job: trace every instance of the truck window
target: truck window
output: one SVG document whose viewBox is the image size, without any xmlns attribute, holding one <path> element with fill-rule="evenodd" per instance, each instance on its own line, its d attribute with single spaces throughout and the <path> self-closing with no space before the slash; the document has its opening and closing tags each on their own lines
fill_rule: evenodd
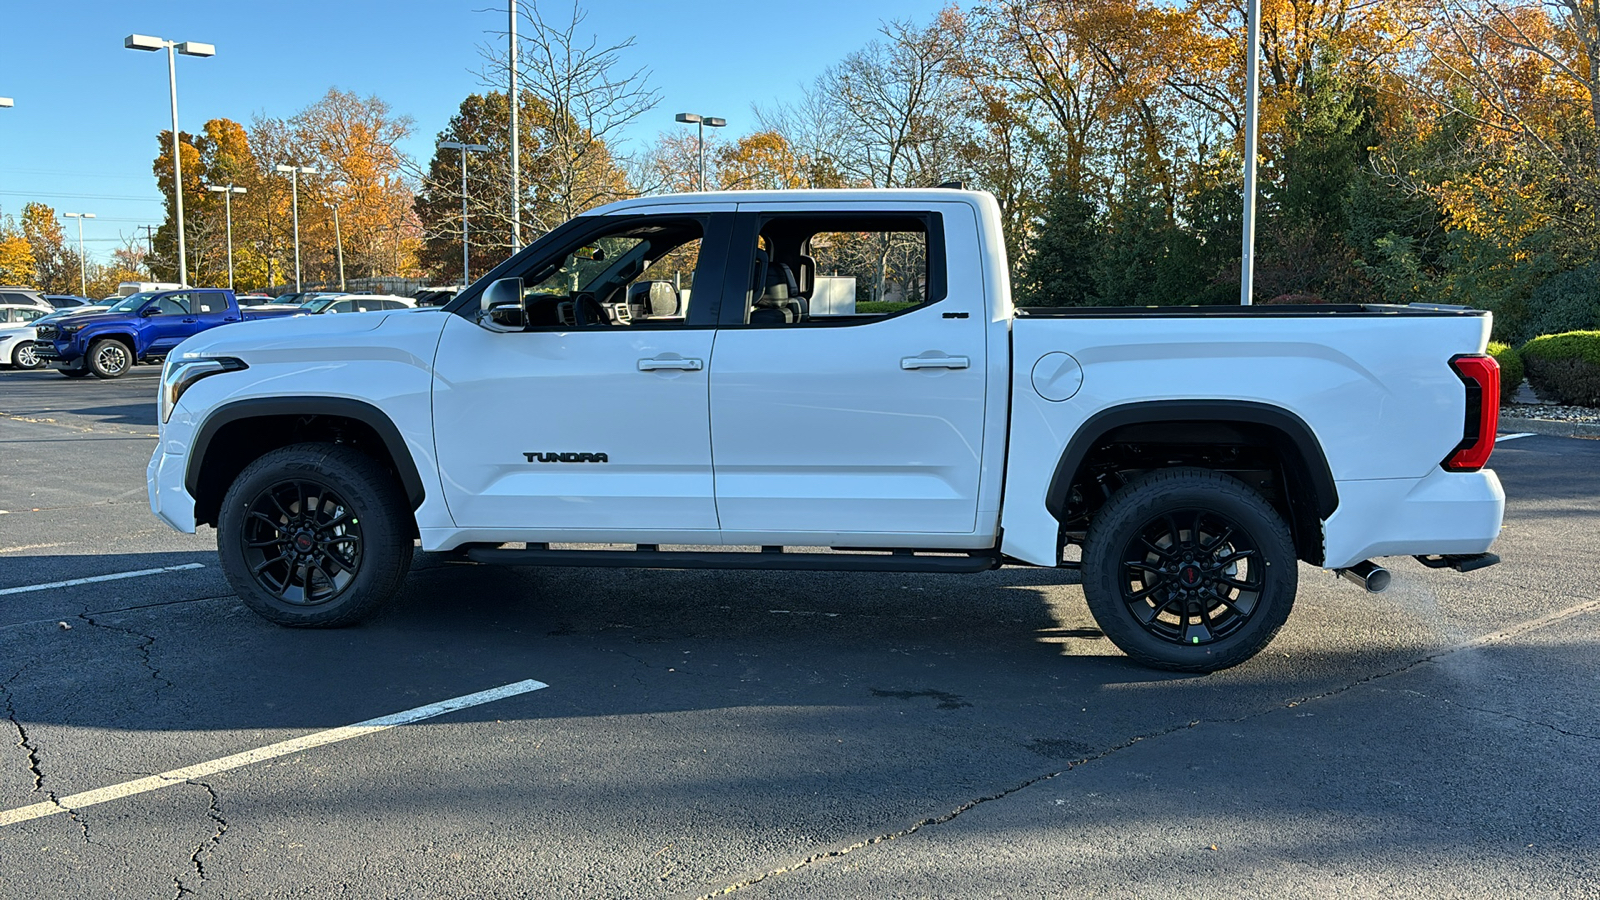
<svg viewBox="0 0 1600 900">
<path fill-rule="evenodd" d="M 686 325 L 697 273 L 700 267 L 704 223 L 698 218 L 667 219 L 653 218 L 622 223 L 614 232 L 586 236 L 561 250 L 557 256 L 535 261 L 523 275 L 526 328 L 531 330 L 573 328 L 581 316 L 584 327 L 680 327 Z"/>
<path fill-rule="evenodd" d="M 173 294 L 162 297 L 158 300 L 155 306 L 158 315 L 187 315 L 190 311 L 190 296 L 186 294 Z"/>
<path fill-rule="evenodd" d="M 814 324 L 863 324 L 933 303 L 944 298 L 943 232 L 938 214 L 828 214 L 800 213 L 764 215 L 754 246 L 749 249 L 749 282 L 741 319 L 727 323 L 766 327 Z"/>
</svg>

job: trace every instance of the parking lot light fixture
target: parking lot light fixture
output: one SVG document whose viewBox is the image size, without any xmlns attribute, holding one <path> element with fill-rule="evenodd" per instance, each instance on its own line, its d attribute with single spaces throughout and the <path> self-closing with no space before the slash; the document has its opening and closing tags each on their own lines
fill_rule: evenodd
<svg viewBox="0 0 1600 900">
<path fill-rule="evenodd" d="M 171 137 L 174 177 L 174 206 L 177 234 L 177 246 L 179 266 L 179 281 L 184 287 L 188 285 L 182 185 L 181 158 L 179 143 L 178 109 L 175 70 L 175 52 L 188 56 L 209 57 L 216 55 L 214 45 L 192 41 L 178 42 L 148 35 L 130 34 L 125 39 L 124 46 L 128 49 L 147 51 L 167 50 L 172 121 Z"/>
<path fill-rule="evenodd" d="M 674 117 L 677 122 L 697 125 L 698 129 L 697 145 L 698 149 L 698 166 L 699 172 L 698 183 L 700 192 L 706 190 L 706 180 L 704 130 L 707 127 L 723 127 L 727 124 L 725 119 L 692 113 L 679 113 Z"/>
<path fill-rule="evenodd" d="M 0 97 L 0 108 L 10 108 L 14 106 L 14 102 L 12 98 L 8 97 Z"/>
<path fill-rule="evenodd" d="M 303 174 L 313 175 L 318 174 L 319 170 L 313 167 L 278 164 L 273 168 L 280 173 L 291 174 L 293 227 L 295 256 L 295 289 L 297 293 L 301 291 L 301 275 L 300 246 L 298 224 L 298 204 L 297 185 L 298 175 Z"/>
<path fill-rule="evenodd" d="M 86 280 L 86 268 L 84 254 L 82 223 L 83 219 L 97 217 L 92 213 L 78 213 L 66 212 L 62 214 L 65 218 L 77 219 L 78 226 L 78 235 L 80 267 L 80 295 L 87 297 Z"/>
<path fill-rule="evenodd" d="M 467 159 L 469 153 L 485 153 L 490 149 L 487 145 L 466 143 L 454 141 L 444 141 L 437 145 L 438 149 L 452 149 L 460 151 L 461 157 L 460 163 L 462 182 L 461 190 L 462 196 L 462 243 L 463 265 L 463 284 L 471 286 L 468 235 Z"/>
<path fill-rule="evenodd" d="M 225 218 L 226 224 L 229 291 L 234 290 L 234 271 L 233 248 L 231 221 L 231 196 L 236 193 L 242 194 L 247 192 L 246 188 L 236 186 L 231 183 L 225 186 L 219 185 L 207 185 L 207 191 L 222 193 L 225 200 Z"/>
</svg>

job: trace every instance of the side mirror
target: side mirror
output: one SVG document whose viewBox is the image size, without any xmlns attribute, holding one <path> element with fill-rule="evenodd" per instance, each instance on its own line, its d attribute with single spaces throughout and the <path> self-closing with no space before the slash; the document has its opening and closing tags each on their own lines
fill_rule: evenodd
<svg viewBox="0 0 1600 900">
<path fill-rule="evenodd" d="M 159 307 L 153 306 L 149 306 L 142 309 L 139 314 L 142 317 L 150 317 L 160 315 Z"/>
<path fill-rule="evenodd" d="M 480 296 L 480 309 L 479 324 L 492 331 L 507 332 L 522 331 L 526 324 L 522 280 L 518 278 L 498 279 L 490 284 Z"/>
</svg>

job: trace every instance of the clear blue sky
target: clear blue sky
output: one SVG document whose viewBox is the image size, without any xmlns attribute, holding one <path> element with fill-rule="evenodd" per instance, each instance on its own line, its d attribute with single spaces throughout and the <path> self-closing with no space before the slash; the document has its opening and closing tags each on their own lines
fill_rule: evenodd
<svg viewBox="0 0 1600 900">
<path fill-rule="evenodd" d="M 121 42 L 129 32 L 216 44 L 214 59 L 178 57 L 180 129 L 196 132 L 208 118 L 224 117 L 247 123 L 256 113 L 287 117 L 321 97 L 331 87 L 379 96 L 416 122 L 407 153 L 425 160 L 436 136 L 466 94 L 480 90 L 478 46 L 505 26 L 504 0 L 405 0 L 394 2 L 279 0 L 273 3 L 80 0 L 71 3 L 6 0 L 0 7 L 6 44 L 0 69 L 0 95 L 15 98 L 15 108 L 0 110 L 0 210 L 15 215 L 28 200 L 46 201 L 59 212 L 93 212 L 100 218 L 85 222 L 86 251 L 101 259 L 142 224 L 159 224 L 163 212 L 151 169 L 158 133 L 170 124 L 165 54 L 125 50 Z M 754 3 L 735 0 L 585 0 L 588 29 L 606 42 L 636 36 L 627 63 L 648 68 L 663 101 L 629 136 L 642 143 L 673 127 L 672 114 L 684 110 L 725 117 L 732 138 L 753 126 L 752 105 L 792 100 L 824 68 L 873 38 L 884 19 L 930 20 L 941 0 L 807 0 L 803 3 Z M 563 20 L 567 3 L 541 3 L 547 19 Z M 76 225 L 66 221 L 67 237 L 76 240 Z"/>
</svg>

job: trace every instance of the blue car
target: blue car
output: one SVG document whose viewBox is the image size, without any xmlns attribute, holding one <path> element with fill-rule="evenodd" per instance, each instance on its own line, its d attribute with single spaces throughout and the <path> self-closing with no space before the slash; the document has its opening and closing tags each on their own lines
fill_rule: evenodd
<svg viewBox="0 0 1600 900">
<path fill-rule="evenodd" d="M 189 337 L 208 329 L 235 322 L 298 314 L 298 308 L 241 310 L 231 291 L 216 289 L 186 289 L 137 293 L 123 299 L 101 312 L 77 315 L 37 328 L 38 354 L 48 366 L 70 377 L 94 376 L 106 379 L 120 377 L 136 364 L 160 362 L 170 350 Z"/>
</svg>

